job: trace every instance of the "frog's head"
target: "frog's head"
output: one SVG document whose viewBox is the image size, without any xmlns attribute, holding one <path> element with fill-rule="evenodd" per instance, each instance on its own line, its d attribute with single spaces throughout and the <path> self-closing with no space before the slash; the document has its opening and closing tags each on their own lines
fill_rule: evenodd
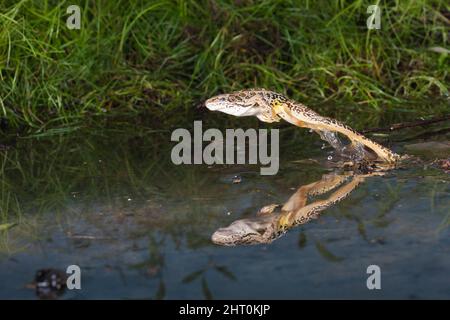
<svg viewBox="0 0 450 320">
<path fill-rule="evenodd" d="M 255 101 L 255 97 L 257 97 L 257 93 L 254 91 L 246 90 L 225 94 L 221 94 L 213 97 L 209 99 L 205 102 L 205 106 L 212 111 L 219 111 L 228 114 L 236 116 L 251 116 L 258 115 L 260 111 L 260 105 Z"/>
<path fill-rule="evenodd" d="M 273 239 L 269 236 L 273 233 L 269 231 L 272 230 L 273 220 L 270 216 L 262 216 L 260 217 L 237 220 L 232 223 L 227 227 L 221 228 L 214 232 L 211 238 L 213 243 L 226 246 L 231 246 L 247 244 L 270 243 Z"/>
<path fill-rule="evenodd" d="M 217 95 L 209 99 L 205 102 L 205 106 L 212 111 L 217 111 L 236 116 L 258 116 L 270 110 L 271 110 L 274 99 L 281 95 L 274 92 L 263 89 L 247 89 L 226 94 Z"/>
</svg>

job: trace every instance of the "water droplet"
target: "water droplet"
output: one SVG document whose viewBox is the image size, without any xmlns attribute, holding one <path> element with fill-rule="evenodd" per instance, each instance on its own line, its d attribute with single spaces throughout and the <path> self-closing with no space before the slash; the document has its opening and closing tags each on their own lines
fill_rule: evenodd
<svg viewBox="0 0 450 320">
<path fill-rule="evenodd" d="M 130 198 L 128 198 L 127 201 L 132 201 L 132 199 Z"/>
<path fill-rule="evenodd" d="M 321 148 L 322 150 L 326 148 L 326 145 L 324 144 L 322 144 Z"/>
<path fill-rule="evenodd" d="M 232 178 L 232 182 L 233 184 L 237 184 L 241 182 L 242 180 L 243 179 L 239 176 L 237 175 Z"/>
<path fill-rule="evenodd" d="M 225 213 L 229 216 L 231 215 L 231 212 L 229 212 Z"/>
<path fill-rule="evenodd" d="M 330 154 L 327 159 L 329 160 L 329 161 L 333 159 L 333 158 Z"/>
</svg>

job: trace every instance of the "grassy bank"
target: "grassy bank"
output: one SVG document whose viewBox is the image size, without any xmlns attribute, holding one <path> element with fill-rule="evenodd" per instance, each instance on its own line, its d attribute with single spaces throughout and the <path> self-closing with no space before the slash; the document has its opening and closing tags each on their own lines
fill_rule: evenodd
<svg viewBox="0 0 450 320">
<path fill-rule="evenodd" d="M 368 1 L 253 1 L 249 0 L 229 1 L 77 1 L 0 1 L 0 113 L 2 130 L 22 128 L 32 131 L 45 131 L 51 128 L 75 129 L 95 119 L 118 114 L 134 115 L 142 112 L 163 123 L 186 117 L 201 101 L 215 93 L 248 87 L 260 86 L 277 90 L 320 109 L 324 101 L 355 102 L 360 107 L 377 114 L 406 101 L 422 101 L 441 98 L 448 99 L 448 50 L 449 7 L 444 0 L 428 1 L 381 1 L 381 29 L 368 31 L 366 27 Z M 77 3 L 81 8 L 81 30 L 69 30 L 66 26 L 66 7 Z M 411 110 L 420 110 L 424 106 L 421 102 L 408 105 Z M 327 115 L 346 111 L 326 108 Z M 426 112 L 442 112 L 442 107 L 438 110 L 428 108 Z"/>
</svg>

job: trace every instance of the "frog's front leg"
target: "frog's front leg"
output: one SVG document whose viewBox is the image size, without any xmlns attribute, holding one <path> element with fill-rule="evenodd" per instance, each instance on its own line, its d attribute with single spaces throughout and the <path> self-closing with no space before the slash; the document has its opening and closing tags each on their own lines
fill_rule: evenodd
<svg viewBox="0 0 450 320">
<path fill-rule="evenodd" d="M 272 110 L 269 110 L 271 111 L 260 113 L 262 114 L 257 115 L 257 118 L 261 121 L 269 123 L 278 122 L 282 119 Z"/>
</svg>

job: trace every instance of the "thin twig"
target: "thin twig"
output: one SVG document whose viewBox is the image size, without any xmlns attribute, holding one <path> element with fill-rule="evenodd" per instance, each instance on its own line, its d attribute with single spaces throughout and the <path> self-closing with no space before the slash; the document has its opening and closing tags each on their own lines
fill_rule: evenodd
<svg viewBox="0 0 450 320">
<path fill-rule="evenodd" d="M 419 126 L 423 126 L 439 122 L 447 121 L 450 120 L 450 115 L 447 115 L 443 117 L 434 118 L 426 120 L 420 120 L 409 122 L 399 123 L 393 124 L 388 127 L 383 127 L 373 128 L 362 131 L 362 133 L 378 132 L 391 131 L 397 130 L 405 128 L 410 128 Z"/>
</svg>

